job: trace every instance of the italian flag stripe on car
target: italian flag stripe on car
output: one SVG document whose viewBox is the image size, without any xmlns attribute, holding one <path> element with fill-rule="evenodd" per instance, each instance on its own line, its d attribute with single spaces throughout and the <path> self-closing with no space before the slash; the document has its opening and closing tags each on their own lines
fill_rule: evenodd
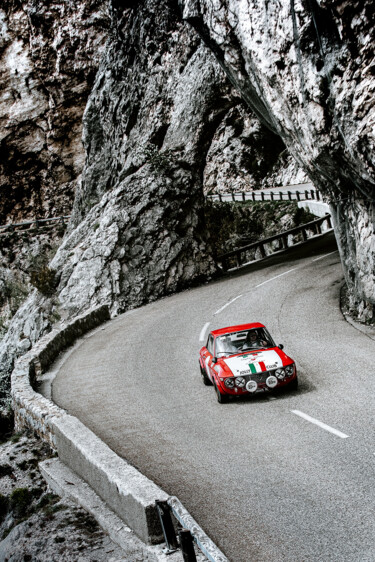
<svg viewBox="0 0 375 562">
<path fill-rule="evenodd" d="M 258 372 L 264 372 L 267 370 L 263 361 L 259 361 L 261 362 L 254 363 L 250 363 L 249 366 L 250 370 L 252 374 L 256 374 Z"/>
</svg>

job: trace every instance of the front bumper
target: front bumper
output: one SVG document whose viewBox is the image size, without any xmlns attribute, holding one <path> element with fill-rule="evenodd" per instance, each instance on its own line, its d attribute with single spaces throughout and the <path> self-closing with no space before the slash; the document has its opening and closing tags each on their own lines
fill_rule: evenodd
<svg viewBox="0 0 375 562">
<path fill-rule="evenodd" d="M 295 380 L 297 376 L 297 371 L 295 367 L 292 375 L 281 380 L 274 375 L 275 371 L 269 371 L 238 377 L 233 377 L 234 384 L 233 388 L 228 388 L 225 384 L 225 379 L 220 379 L 220 391 L 224 394 L 235 396 L 247 394 L 255 394 L 265 392 L 269 392 L 287 386 Z M 236 385 L 235 381 L 239 378 L 245 379 L 245 385 L 241 387 Z"/>
</svg>

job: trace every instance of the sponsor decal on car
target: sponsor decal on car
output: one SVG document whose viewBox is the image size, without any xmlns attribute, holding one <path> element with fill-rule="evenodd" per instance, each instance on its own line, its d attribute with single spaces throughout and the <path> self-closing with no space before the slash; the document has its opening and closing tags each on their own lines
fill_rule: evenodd
<svg viewBox="0 0 375 562">
<path fill-rule="evenodd" d="M 239 356 L 226 358 L 224 361 L 234 375 L 255 374 L 278 368 L 283 366 L 282 361 L 278 354 L 275 350 L 267 350 L 256 353 L 246 354 Z"/>
</svg>

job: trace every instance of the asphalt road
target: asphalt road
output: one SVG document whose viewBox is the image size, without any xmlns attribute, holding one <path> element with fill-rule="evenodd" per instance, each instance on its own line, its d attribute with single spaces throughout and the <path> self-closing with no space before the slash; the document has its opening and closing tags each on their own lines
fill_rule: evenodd
<svg viewBox="0 0 375 562">
<path fill-rule="evenodd" d="M 232 562 L 375 561 L 374 421 L 375 401 L 374 384 L 375 342 L 348 324 L 339 311 L 339 293 L 343 278 L 338 253 L 331 233 L 285 253 L 249 266 L 245 271 L 162 300 L 118 317 L 81 343 L 66 359 L 53 384 L 53 397 L 56 403 L 78 417 L 114 450 L 171 494 L 177 496 Z M 295 359 L 299 371 L 300 389 L 274 396 L 257 396 L 220 405 L 216 400 L 213 388 L 202 385 L 198 364 L 198 350 L 210 329 L 251 321 L 264 322 L 276 341 L 284 344 L 286 353 Z"/>
</svg>

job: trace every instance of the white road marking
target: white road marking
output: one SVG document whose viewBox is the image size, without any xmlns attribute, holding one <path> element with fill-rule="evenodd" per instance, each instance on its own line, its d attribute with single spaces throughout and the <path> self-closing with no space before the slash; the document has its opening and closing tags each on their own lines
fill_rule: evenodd
<svg viewBox="0 0 375 562">
<path fill-rule="evenodd" d="M 255 286 L 255 288 L 258 288 L 272 281 L 290 273 L 301 268 L 293 268 L 289 270 L 276 276 L 261 283 Z M 219 314 L 221 312 L 227 307 L 238 299 L 244 295 L 241 294 L 234 298 L 230 301 L 217 310 L 214 314 L 215 315 Z M 314 259 L 314 260 L 311 261 L 317 261 L 326 257 L 338 251 L 339 250 L 334 251 Z M 200 341 L 202 341 L 201 338 Z"/>
<path fill-rule="evenodd" d="M 210 322 L 207 322 L 203 327 L 200 333 L 199 340 L 201 342 L 203 342 L 205 338 L 206 331 L 208 327 L 210 324 Z"/>
<path fill-rule="evenodd" d="M 238 299 L 242 297 L 243 295 L 241 294 L 234 298 L 219 309 L 213 314 L 216 315 L 223 311 L 223 310 Z"/>
<path fill-rule="evenodd" d="M 294 268 L 292 269 L 287 271 L 272 278 L 268 280 L 257 285 L 256 286 L 255 288 L 257 288 L 276 279 L 298 269 L 299 268 Z"/>
<path fill-rule="evenodd" d="M 291 410 L 291 412 L 318 426 L 335 435 L 339 437 L 344 439 L 349 437 L 349 436 L 330 426 L 329 426 L 322 422 L 298 410 Z"/>
<path fill-rule="evenodd" d="M 333 254 L 334 253 L 338 252 L 338 250 L 336 250 L 334 251 L 329 253 L 322 256 L 320 256 L 312 260 L 314 262 L 322 259 L 328 256 Z"/>
</svg>

